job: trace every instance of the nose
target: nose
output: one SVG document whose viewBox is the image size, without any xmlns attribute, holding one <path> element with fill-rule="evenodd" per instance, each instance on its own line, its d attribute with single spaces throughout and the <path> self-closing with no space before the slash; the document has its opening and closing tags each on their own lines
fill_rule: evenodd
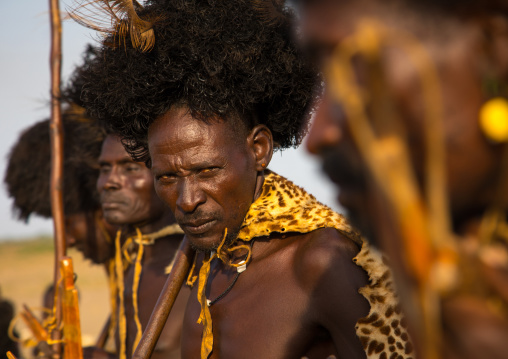
<svg viewBox="0 0 508 359">
<path fill-rule="evenodd" d="M 182 178 L 178 185 L 178 197 L 176 203 L 177 208 L 178 208 L 185 213 L 191 213 L 195 211 L 200 205 L 206 202 L 206 196 L 204 192 L 201 188 L 197 180 L 189 177 L 184 177 L 186 178 Z"/>
<path fill-rule="evenodd" d="M 327 149 L 338 145 L 342 138 L 342 130 L 340 126 L 343 114 L 339 107 L 329 98 L 325 97 L 321 102 L 315 115 L 311 129 L 308 135 L 306 144 L 308 151 L 314 154 L 319 154 L 323 152 Z"/>
<path fill-rule="evenodd" d="M 114 167 L 107 171 L 101 171 L 101 172 L 97 181 L 97 188 L 99 192 L 103 190 L 113 190 L 121 188 L 121 177 L 118 170 Z"/>
</svg>

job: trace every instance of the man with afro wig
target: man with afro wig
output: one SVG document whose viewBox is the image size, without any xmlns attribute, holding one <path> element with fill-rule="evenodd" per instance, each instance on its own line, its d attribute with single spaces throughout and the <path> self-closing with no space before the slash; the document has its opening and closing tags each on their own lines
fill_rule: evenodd
<svg viewBox="0 0 508 359">
<path fill-rule="evenodd" d="M 298 146 L 305 135 L 319 85 L 317 73 L 301 54 L 293 40 L 291 11 L 271 1 L 156 0 L 136 9 L 128 18 L 117 17 L 96 58 L 86 65 L 82 99 L 91 114 L 105 122 L 122 138 L 124 145 L 133 158 L 144 161 L 151 167 L 157 194 L 171 209 L 189 241 L 197 252 L 187 283 L 193 289 L 186 309 L 182 338 L 182 358 L 325 358 L 331 355 L 348 359 L 374 357 L 377 348 L 363 350 L 362 343 L 366 334 L 355 330 L 358 321 L 373 321 L 377 311 L 397 306 L 392 289 L 377 294 L 378 282 L 371 274 L 372 267 L 389 278 L 389 272 L 342 216 L 316 201 L 313 196 L 267 168 L 274 151 Z M 73 17 L 90 26 L 82 7 L 78 7 Z M 383 300 L 369 302 L 361 293 Z M 394 316 L 401 319 L 400 311 L 392 311 Z"/>
</svg>

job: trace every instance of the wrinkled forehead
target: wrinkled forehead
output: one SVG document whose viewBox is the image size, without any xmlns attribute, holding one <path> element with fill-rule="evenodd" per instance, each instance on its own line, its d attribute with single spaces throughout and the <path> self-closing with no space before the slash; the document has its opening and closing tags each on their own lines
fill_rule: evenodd
<svg viewBox="0 0 508 359">
<path fill-rule="evenodd" d="M 210 167 L 219 167 L 243 157 L 246 152 L 246 137 L 237 131 L 228 120 L 218 120 L 204 121 L 193 117 L 190 113 L 183 111 L 168 112 L 159 118 L 150 126 L 148 134 L 148 148 L 151 160 L 151 172 L 156 175 L 169 170 L 177 170 L 190 171 Z"/>
<path fill-rule="evenodd" d="M 224 118 L 219 117 L 211 118 L 196 118 L 186 107 L 175 107 L 156 119 L 150 126 L 148 130 L 148 143 L 149 149 L 159 148 L 164 147 L 168 149 L 176 147 L 181 143 L 186 143 L 201 144 L 208 143 L 217 146 L 243 142 L 248 132 L 248 125 L 242 119 L 232 116 Z"/>
<path fill-rule="evenodd" d="M 114 134 L 109 134 L 105 139 L 102 145 L 101 152 L 99 158 L 99 162 L 118 162 L 133 161 L 131 157 L 126 150 L 124 146 L 120 137 Z"/>
</svg>

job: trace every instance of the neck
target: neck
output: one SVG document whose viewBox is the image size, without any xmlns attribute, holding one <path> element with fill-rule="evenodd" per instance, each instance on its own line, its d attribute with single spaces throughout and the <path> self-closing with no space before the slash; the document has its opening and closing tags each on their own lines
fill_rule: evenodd
<svg viewBox="0 0 508 359">
<path fill-rule="evenodd" d="M 177 250 L 183 237 L 182 233 L 159 238 L 155 241 L 153 245 L 147 246 L 144 247 L 144 261 L 157 259 L 160 258 L 166 260 L 173 257 Z"/>
<path fill-rule="evenodd" d="M 136 235 L 136 228 L 139 228 L 142 234 L 147 235 L 145 234 L 150 234 L 158 231 L 165 227 L 170 225 L 176 223 L 172 215 L 169 211 L 161 216 L 157 218 L 153 218 L 147 221 L 140 223 L 127 225 L 125 229 L 127 236 L 131 236 Z"/>
<path fill-rule="evenodd" d="M 256 180 L 256 184 L 253 198 L 253 202 L 261 195 L 265 177 L 265 171 L 259 171 L 257 174 Z"/>
</svg>

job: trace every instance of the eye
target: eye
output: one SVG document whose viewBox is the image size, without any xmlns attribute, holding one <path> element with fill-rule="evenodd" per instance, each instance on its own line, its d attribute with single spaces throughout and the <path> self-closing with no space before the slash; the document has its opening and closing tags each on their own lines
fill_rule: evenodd
<svg viewBox="0 0 508 359">
<path fill-rule="evenodd" d="M 105 174 L 110 172 L 111 168 L 111 166 L 107 165 L 105 165 L 101 164 L 100 167 L 100 174 Z"/>
<path fill-rule="evenodd" d="M 215 174 L 219 169 L 219 167 L 212 167 L 214 166 L 205 168 L 199 170 L 199 175 L 205 176 L 211 176 Z"/>
<path fill-rule="evenodd" d="M 162 174 L 164 175 L 159 175 L 155 177 L 155 178 L 158 183 L 165 184 L 170 184 L 175 183 L 177 178 L 176 175 L 172 174 Z"/>
<path fill-rule="evenodd" d="M 136 172 L 140 170 L 140 166 L 137 164 L 128 164 L 125 168 L 126 171 L 129 172 Z"/>
</svg>

